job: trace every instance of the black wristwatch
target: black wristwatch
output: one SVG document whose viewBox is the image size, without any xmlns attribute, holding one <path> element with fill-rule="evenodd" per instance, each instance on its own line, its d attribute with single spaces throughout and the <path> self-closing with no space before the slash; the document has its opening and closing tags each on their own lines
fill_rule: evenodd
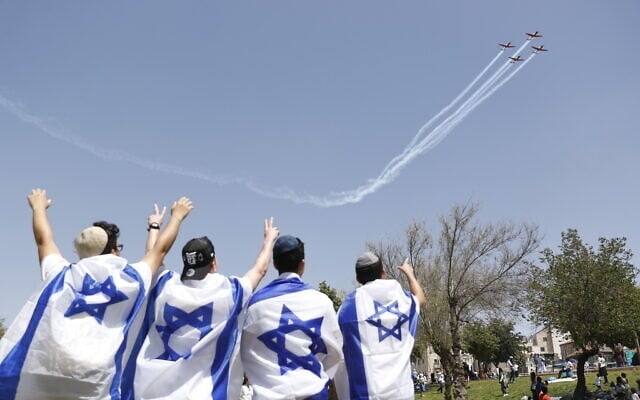
<svg viewBox="0 0 640 400">
<path fill-rule="evenodd" d="M 160 228 L 160 224 L 156 222 L 155 222 L 148 224 L 148 228 L 147 231 L 150 231 L 152 229 L 159 230 Z"/>
</svg>

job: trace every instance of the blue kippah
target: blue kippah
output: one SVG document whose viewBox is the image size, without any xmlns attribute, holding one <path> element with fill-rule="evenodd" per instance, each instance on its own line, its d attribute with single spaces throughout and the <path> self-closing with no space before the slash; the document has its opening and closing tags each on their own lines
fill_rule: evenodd
<svg viewBox="0 0 640 400">
<path fill-rule="evenodd" d="M 273 254 L 276 255 L 286 253 L 295 249 L 299 246 L 299 239 L 293 236 L 289 235 L 284 235 L 279 237 L 278 237 L 273 247 Z"/>
</svg>

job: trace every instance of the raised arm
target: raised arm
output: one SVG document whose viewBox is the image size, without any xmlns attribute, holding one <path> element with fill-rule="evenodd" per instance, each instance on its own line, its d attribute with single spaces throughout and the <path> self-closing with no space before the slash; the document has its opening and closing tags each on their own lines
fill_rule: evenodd
<svg viewBox="0 0 640 400">
<path fill-rule="evenodd" d="M 33 212 L 33 218 L 32 222 L 34 237 L 37 246 L 40 263 L 47 256 L 53 254 L 61 254 L 53 239 L 53 232 L 48 219 L 47 210 L 53 201 L 47 198 L 46 190 L 42 189 L 33 189 L 31 193 L 27 196 L 29 204 Z"/>
<path fill-rule="evenodd" d="M 408 262 L 408 257 L 401 266 L 397 266 L 399 270 L 404 273 L 407 278 L 409 284 L 409 288 L 411 292 L 417 299 L 420 306 L 424 306 L 426 303 L 426 298 L 423 289 L 414 275 L 414 271 L 412 266 Z"/>
<path fill-rule="evenodd" d="M 153 274 L 155 274 L 163 262 L 164 258 L 172 246 L 178 234 L 180 226 L 183 221 L 193 208 L 192 201 L 185 197 L 183 197 L 174 203 L 171 209 L 171 216 L 166 227 L 159 235 L 151 250 L 146 253 L 142 260 L 148 264 Z"/>
<path fill-rule="evenodd" d="M 273 217 L 272 217 L 264 221 L 264 238 L 262 247 L 255 261 L 254 266 L 243 276 L 250 280 L 254 291 L 266 274 L 269 266 L 272 254 L 273 245 L 279 234 L 279 230 L 273 224 Z"/>
<path fill-rule="evenodd" d="M 145 247 L 145 254 L 149 252 L 153 247 L 159 237 L 160 229 L 162 225 L 164 216 L 166 211 L 166 207 L 162 207 L 162 209 L 160 212 L 158 205 L 154 203 L 154 213 L 148 216 L 148 234 Z"/>
</svg>

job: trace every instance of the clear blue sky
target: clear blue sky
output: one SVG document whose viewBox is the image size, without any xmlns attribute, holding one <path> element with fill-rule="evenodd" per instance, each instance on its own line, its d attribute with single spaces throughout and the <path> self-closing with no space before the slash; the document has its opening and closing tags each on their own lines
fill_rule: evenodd
<svg viewBox="0 0 640 400">
<path fill-rule="evenodd" d="M 575 227 L 590 244 L 599 236 L 627 236 L 630 248 L 640 253 L 637 160 L 640 143 L 640 57 L 637 44 L 640 2 L 631 0 L 503 1 L 324 1 L 172 2 L 158 0 L 130 2 L 3 2 L 0 6 L 0 109 L 3 228 L 0 234 L 3 278 L 0 282 L 0 314 L 10 322 L 39 283 L 39 271 L 26 196 L 33 187 L 45 187 L 54 201 L 49 213 L 58 244 L 65 256 L 73 260 L 72 240 L 79 230 L 102 218 L 120 225 L 126 256 L 135 262 L 142 257 L 147 217 L 154 202 L 167 205 L 186 194 L 196 205 L 166 263 L 180 271 L 180 246 L 191 237 L 207 234 L 215 244 L 222 273 L 241 274 L 251 265 L 262 241 L 262 219 L 273 214 L 282 232 L 299 236 L 306 242 L 307 268 L 304 278 L 315 287 L 322 279 L 338 289 L 353 289 L 353 264 L 367 242 L 400 237 L 411 220 L 423 220 L 437 233 L 437 218 L 459 203 L 479 202 L 483 221 L 536 222 L 545 236 L 543 246 L 557 247 L 561 231 Z M 498 42 L 524 43 L 524 33 L 539 30 L 544 36 L 531 43 L 551 49 L 531 60 L 509 81 L 464 118 L 441 143 L 409 160 L 389 181 L 353 203 L 328 207 L 292 201 L 294 196 L 315 195 L 319 203 L 374 182 L 386 165 L 404 150 L 421 126 L 450 102 L 498 55 Z M 500 67 L 513 49 L 501 56 L 492 71 Z M 528 47 L 521 55 L 531 57 Z"/>
</svg>

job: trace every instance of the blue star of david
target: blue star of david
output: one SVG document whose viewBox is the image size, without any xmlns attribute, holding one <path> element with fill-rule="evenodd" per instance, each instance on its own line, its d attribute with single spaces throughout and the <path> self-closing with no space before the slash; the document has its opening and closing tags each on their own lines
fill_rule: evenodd
<svg viewBox="0 0 640 400">
<path fill-rule="evenodd" d="M 377 327 L 378 329 L 378 334 L 379 342 L 381 342 L 391 335 L 399 340 L 402 340 L 401 328 L 403 324 L 409 320 L 409 316 L 401 312 L 399 309 L 397 300 L 391 303 L 387 306 L 381 304 L 374 300 L 375 313 L 367 318 L 366 322 Z M 388 312 L 395 315 L 398 317 L 393 327 L 387 328 L 382 322 L 381 315 Z"/>
<path fill-rule="evenodd" d="M 94 280 L 90 275 L 86 274 L 83 280 L 82 288 L 79 292 L 75 288 L 71 288 L 76 296 L 63 316 L 68 317 L 84 312 L 94 317 L 99 324 L 101 324 L 107 307 L 108 306 L 125 300 L 129 298 L 122 292 L 117 289 L 111 275 L 101 283 Z M 86 298 L 99 293 L 103 293 L 109 297 L 109 301 L 101 303 L 87 303 Z"/>
<path fill-rule="evenodd" d="M 179 329 L 185 326 L 191 326 L 200 331 L 200 340 L 212 330 L 213 301 L 210 303 L 197 308 L 191 312 L 186 312 L 177 307 L 166 304 L 163 311 L 163 317 L 166 323 L 165 327 L 157 324 L 156 328 L 160 336 L 164 346 L 164 352 L 156 358 L 166 360 L 175 361 L 180 358 L 186 358 L 190 353 L 181 354 L 172 349 L 169 343 L 171 336 Z"/>
<path fill-rule="evenodd" d="M 278 327 L 259 336 L 258 339 L 264 343 L 266 347 L 275 352 L 278 358 L 278 363 L 280 367 L 280 374 L 283 375 L 288 371 L 303 368 L 312 372 L 320 378 L 321 366 L 315 355 L 319 353 L 327 354 L 326 346 L 324 342 L 321 338 L 321 326 L 323 317 L 303 321 L 297 316 L 285 305 L 282 306 L 281 316 Z M 296 331 L 300 331 L 309 337 L 311 341 L 309 348 L 310 353 L 303 356 L 298 355 L 286 349 L 286 334 L 290 333 Z"/>
</svg>

